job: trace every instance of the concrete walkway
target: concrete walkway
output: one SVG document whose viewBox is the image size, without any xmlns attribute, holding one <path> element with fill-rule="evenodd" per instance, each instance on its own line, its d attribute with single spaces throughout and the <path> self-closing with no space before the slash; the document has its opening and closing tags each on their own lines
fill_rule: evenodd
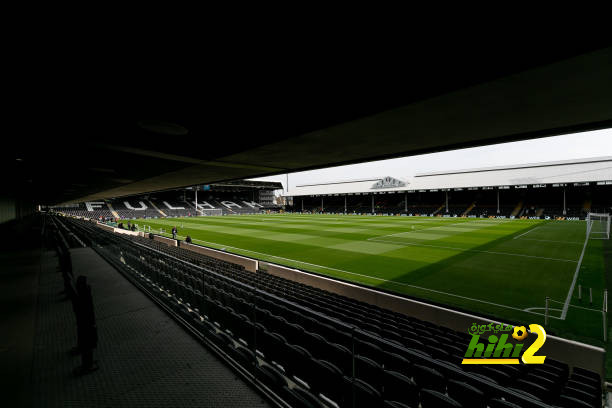
<svg viewBox="0 0 612 408">
<path fill-rule="evenodd" d="M 100 370 L 86 376 L 75 378 L 71 371 L 80 363 L 80 358 L 68 355 L 68 351 L 76 342 L 75 320 L 70 302 L 61 299 L 62 282 L 60 274 L 56 271 L 57 259 L 52 252 L 42 253 L 41 262 L 39 291 L 33 348 L 29 388 L 31 400 L 29 406 L 60 407 L 242 407 L 266 407 L 270 405 L 243 382 L 222 362 L 193 338 L 90 248 L 72 250 L 75 275 L 86 275 L 92 288 L 99 335 L 99 345 L 94 358 L 99 361 Z"/>
</svg>

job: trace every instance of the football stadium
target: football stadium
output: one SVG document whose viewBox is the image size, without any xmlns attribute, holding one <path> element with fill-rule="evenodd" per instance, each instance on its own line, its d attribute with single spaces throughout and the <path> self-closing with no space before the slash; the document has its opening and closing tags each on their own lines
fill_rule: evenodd
<svg viewBox="0 0 612 408">
<path fill-rule="evenodd" d="M 209 81 L 196 86 L 189 73 L 181 72 L 189 87 L 172 81 L 150 90 L 151 77 L 124 73 L 87 89 L 87 97 L 41 110 L 37 120 L 19 122 L 31 134 L 49 129 L 55 136 L 40 142 L 14 136 L 3 153 L 4 194 L 0 199 L 3 316 L 1 349 L 6 406 L 94 407 L 98 406 L 340 408 L 599 408 L 612 405 L 612 365 L 608 289 L 612 280 L 612 47 L 526 48 L 485 55 L 477 48 L 465 54 L 471 63 L 442 79 L 435 67 L 445 59 L 423 53 L 424 66 L 401 66 L 410 77 L 391 71 L 363 70 L 362 93 L 350 92 L 356 81 L 338 82 L 321 70 L 321 80 L 306 84 L 262 72 L 272 92 L 291 91 L 271 103 L 248 92 L 249 80 L 229 90 Z M 69 107 L 72 117 L 62 129 L 57 120 Z M 204 101 L 193 96 L 202 90 L 211 91 Z M 386 81 L 398 87 L 381 91 Z M 229 92 L 245 100 L 225 99 Z"/>
</svg>

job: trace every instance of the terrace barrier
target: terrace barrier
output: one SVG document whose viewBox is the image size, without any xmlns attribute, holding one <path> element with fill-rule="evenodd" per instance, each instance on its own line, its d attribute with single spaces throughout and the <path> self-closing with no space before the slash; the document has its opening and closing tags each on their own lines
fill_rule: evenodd
<svg viewBox="0 0 612 408">
<path fill-rule="evenodd" d="M 252 272 L 256 272 L 258 268 L 258 261 L 254 259 L 242 256 L 236 255 L 202 246 L 198 245 L 191 244 L 181 241 L 180 246 L 182 248 L 208 256 L 221 260 L 244 266 L 245 270 Z"/>
</svg>

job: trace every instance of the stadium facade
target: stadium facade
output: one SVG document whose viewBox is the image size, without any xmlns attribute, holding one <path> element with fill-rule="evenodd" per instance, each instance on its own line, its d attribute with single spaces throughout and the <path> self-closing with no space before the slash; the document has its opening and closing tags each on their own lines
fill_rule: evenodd
<svg viewBox="0 0 612 408">
<path fill-rule="evenodd" d="M 393 175 L 363 179 L 341 179 L 328 182 L 299 184 L 291 188 L 290 196 L 294 199 L 293 211 L 318 212 L 381 213 L 393 214 L 515 217 L 521 216 L 542 218 L 547 217 L 585 218 L 589 212 L 610 212 L 612 208 L 612 157 L 599 157 L 589 159 L 534 163 L 520 165 L 463 169 L 452 171 Z"/>
</svg>

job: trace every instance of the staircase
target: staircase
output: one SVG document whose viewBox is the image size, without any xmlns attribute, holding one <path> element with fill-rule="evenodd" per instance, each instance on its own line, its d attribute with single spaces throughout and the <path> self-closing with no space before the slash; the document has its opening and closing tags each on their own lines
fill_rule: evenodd
<svg viewBox="0 0 612 408">
<path fill-rule="evenodd" d="M 433 215 L 437 215 L 439 212 L 445 208 L 445 204 L 442 204 L 433 214 Z"/>
<path fill-rule="evenodd" d="M 463 216 L 467 216 L 468 213 L 476 206 L 476 202 L 474 202 L 461 214 L 462 218 Z"/>
<path fill-rule="evenodd" d="M 516 206 L 513 211 L 512 210 L 511 216 L 517 216 L 521 210 L 523 206 L 523 201 L 521 200 Z"/>
<path fill-rule="evenodd" d="M 106 202 L 107 206 L 109 210 L 115 218 L 120 218 L 119 214 L 115 211 L 110 202 Z"/>
<path fill-rule="evenodd" d="M 150 200 L 148 200 L 149 204 L 163 216 L 166 217 L 168 216 L 162 211 Z"/>
</svg>

